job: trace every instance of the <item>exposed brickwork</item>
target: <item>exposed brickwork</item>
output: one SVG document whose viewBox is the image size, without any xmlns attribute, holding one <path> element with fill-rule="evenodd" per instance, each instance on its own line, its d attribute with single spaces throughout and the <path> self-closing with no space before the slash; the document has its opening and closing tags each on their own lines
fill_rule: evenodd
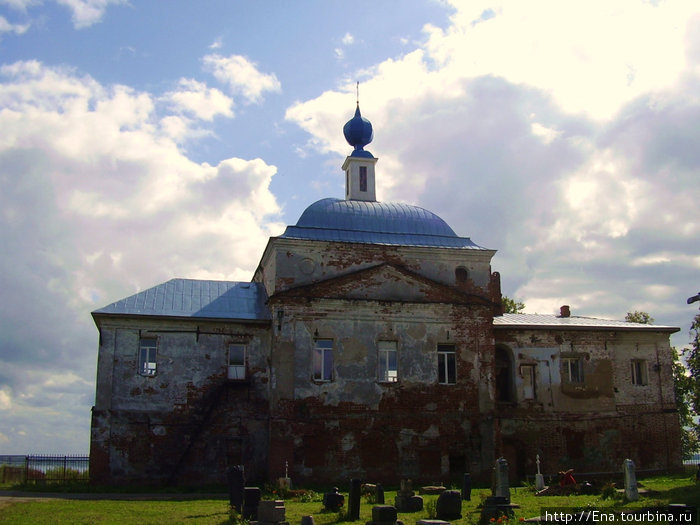
<svg viewBox="0 0 700 525">
<path fill-rule="evenodd" d="M 271 239 L 254 279 L 267 286 L 272 322 L 265 324 L 104 316 L 96 319 L 101 334 L 96 402 L 93 413 L 91 469 L 95 482 L 189 484 L 223 482 L 227 466 L 244 463 L 248 480 L 273 480 L 284 475 L 286 463 L 295 482 L 336 483 L 354 477 L 393 484 L 405 477 L 427 482 L 457 480 L 468 470 L 474 479 L 489 480 L 495 458 L 507 457 L 513 478 L 535 473 L 534 457 L 539 453 L 545 474 L 572 467 L 579 471 L 618 470 L 627 456 L 641 469 L 669 469 L 680 465 L 680 437 L 672 384 L 668 333 L 514 328 L 494 328 L 493 318 L 500 313 L 500 276 L 490 269 L 491 251 L 364 245 Z M 157 374 L 147 378 L 138 373 L 139 338 L 147 336 L 158 340 Z M 227 347 L 233 342 L 246 344 L 246 381 L 227 380 Z M 314 349 L 317 339 L 332 341 L 332 377 L 314 377 Z M 397 350 L 396 383 L 380 376 L 379 342 L 394 342 Z M 454 345 L 455 384 L 440 384 L 438 345 Z M 573 359 L 582 376 L 572 381 L 567 363 Z M 633 374 L 632 361 L 644 364 Z"/>
</svg>

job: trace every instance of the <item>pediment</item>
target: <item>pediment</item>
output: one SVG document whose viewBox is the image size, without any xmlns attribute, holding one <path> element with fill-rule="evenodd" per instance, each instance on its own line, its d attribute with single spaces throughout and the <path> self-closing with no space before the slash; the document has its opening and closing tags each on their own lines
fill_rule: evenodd
<svg viewBox="0 0 700 525">
<path fill-rule="evenodd" d="M 411 302 L 424 303 L 450 303 L 491 305 L 491 301 L 486 297 L 466 293 L 456 288 L 434 281 L 402 267 L 386 263 L 318 282 L 289 289 L 279 294 L 275 294 L 275 298 L 292 297 L 358 300 Z"/>
</svg>

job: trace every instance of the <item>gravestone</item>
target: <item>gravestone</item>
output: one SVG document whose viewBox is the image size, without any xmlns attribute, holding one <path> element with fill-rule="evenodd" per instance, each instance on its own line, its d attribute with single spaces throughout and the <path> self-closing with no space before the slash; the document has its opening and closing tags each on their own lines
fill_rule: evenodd
<svg viewBox="0 0 700 525">
<path fill-rule="evenodd" d="M 385 497 L 384 490 L 382 485 L 378 483 L 375 487 L 375 498 L 376 504 L 380 505 L 384 505 L 385 503 Z"/>
<path fill-rule="evenodd" d="M 537 453 L 536 458 L 537 472 L 535 480 L 535 486 L 537 491 L 542 491 L 545 487 L 544 478 L 540 471 L 540 457 Z"/>
<path fill-rule="evenodd" d="M 395 506 L 398 512 L 419 512 L 423 510 L 423 498 L 420 496 L 416 496 L 414 491 L 412 489 L 412 484 L 411 480 L 402 480 L 401 483 L 400 488 L 395 499 Z"/>
<path fill-rule="evenodd" d="M 261 489 L 257 487 L 244 487 L 244 494 L 242 518 L 246 520 L 257 520 L 258 508 L 261 498 Z"/>
<path fill-rule="evenodd" d="M 361 482 L 359 479 L 355 478 L 351 480 L 351 484 L 348 499 L 348 520 L 353 521 L 358 520 L 360 515 L 361 484 Z"/>
<path fill-rule="evenodd" d="M 292 490 L 292 481 L 289 476 L 288 469 L 288 461 L 285 461 L 285 476 L 282 478 L 278 478 L 278 487 L 283 490 Z"/>
<path fill-rule="evenodd" d="M 344 505 L 344 495 L 339 493 L 339 489 L 334 486 L 331 492 L 325 493 L 323 497 L 323 501 L 324 509 L 328 511 L 335 512 L 339 511 Z"/>
<path fill-rule="evenodd" d="M 227 479 L 229 491 L 229 496 L 230 506 L 236 510 L 236 512 L 241 513 L 244 498 L 245 478 L 243 465 L 236 465 L 227 469 Z"/>
<path fill-rule="evenodd" d="M 508 476 L 508 464 L 506 458 L 501 457 L 496 460 L 494 468 L 494 485 L 492 490 L 493 496 L 506 498 L 507 502 L 510 503 L 509 477 Z"/>
<path fill-rule="evenodd" d="M 506 459 L 502 457 L 497 459 L 494 466 L 492 484 L 492 496 L 486 498 L 483 504 L 480 519 L 480 523 L 489 523 L 493 519 L 494 521 L 502 516 L 506 516 L 509 518 L 513 516 L 513 505 L 511 505 L 508 475 L 508 465 Z"/>
<path fill-rule="evenodd" d="M 639 499 L 634 462 L 630 459 L 624 459 L 623 466 L 625 489 L 625 496 L 628 501 L 636 501 Z"/>
<path fill-rule="evenodd" d="M 372 520 L 366 523 L 366 525 L 397 525 L 397 510 L 395 507 L 388 505 L 377 505 L 372 508 Z"/>
<path fill-rule="evenodd" d="M 309 515 L 307 516 L 302 516 L 300 525 L 315 525 L 315 522 L 313 516 Z"/>
<path fill-rule="evenodd" d="M 436 519 L 445 521 L 461 519 L 462 501 L 460 492 L 456 490 L 446 490 L 441 493 L 437 500 L 436 509 Z"/>
<path fill-rule="evenodd" d="M 283 500 L 276 500 L 272 501 L 260 501 L 258 508 L 258 519 L 257 523 L 260 525 L 289 525 L 286 521 L 286 511 Z"/>
<path fill-rule="evenodd" d="M 471 489 L 472 487 L 470 473 L 464 473 L 463 477 L 462 490 L 462 499 L 470 502 L 471 496 Z"/>
</svg>

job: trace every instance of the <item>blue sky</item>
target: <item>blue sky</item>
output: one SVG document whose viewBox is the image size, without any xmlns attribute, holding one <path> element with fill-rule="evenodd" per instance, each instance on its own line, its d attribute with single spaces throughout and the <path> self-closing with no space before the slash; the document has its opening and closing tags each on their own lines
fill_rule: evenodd
<svg viewBox="0 0 700 525">
<path fill-rule="evenodd" d="M 0 0 L 0 243 L 0 290 L 0 453 L 87 453 L 98 336 L 89 312 L 173 277 L 249 280 L 270 235 L 280 234 L 314 200 L 343 194 L 342 161 L 350 150 L 340 131 L 355 110 L 355 82 L 360 81 L 361 112 L 374 124 L 375 140 L 368 148 L 377 158 L 378 198 L 420 205 L 442 216 L 458 234 L 497 251 L 492 268 L 501 273 L 504 293 L 525 302 L 529 313 L 552 313 L 569 303 L 573 314 L 620 319 L 630 310 L 648 310 L 658 323 L 681 327 L 672 344 L 684 346 L 695 309 L 684 302 L 700 290 L 700 226 L 697 213 L 700 196 L 700 12 L 697 2 L 592 1 L 587 3 L 498 1 L 309 2 L 236 1 Z"/>
</svg>

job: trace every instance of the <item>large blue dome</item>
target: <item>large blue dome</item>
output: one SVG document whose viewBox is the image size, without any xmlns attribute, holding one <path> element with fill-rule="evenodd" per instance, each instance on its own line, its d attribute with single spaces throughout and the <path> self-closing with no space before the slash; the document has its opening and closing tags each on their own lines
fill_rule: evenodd
<svg viewBox="0 0 700 525">
<path fill-rule="evenodd" d="M 325 198 L 310 205 L 302 214 L 295 226 L 288 226 L 282 237 L 303 239 L 348 242 L 413 246 L 435 246 L 456 248 L 483 249 L 467 238 L 458 237 L 446 222 L 434 213 L 419 207 L 401 203 L 385 203 L 373 201 L 345 200 L 330 198 Z"/>
</svg>

